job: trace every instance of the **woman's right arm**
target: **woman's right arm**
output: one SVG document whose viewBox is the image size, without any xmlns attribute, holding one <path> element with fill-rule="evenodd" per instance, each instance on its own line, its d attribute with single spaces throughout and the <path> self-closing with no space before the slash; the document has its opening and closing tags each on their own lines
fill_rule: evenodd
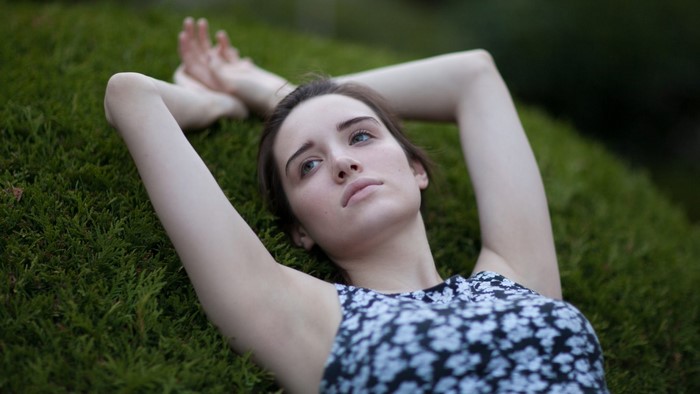
<svg viewBox="0 0 700 394">
<path fill-rule="evenodd" d="M 239 102 L 225 102 L 224 95 L 204 93 L 172 85 L 136 73 L 122 73 L 111 77 L 106 90 L 105 107 L 107 119 L 118 131 L 124 140 L 141 176 L 151 201 L 189 276 L 208 316 L 230 341 L 235 350 L 242 352 L 253 350 L 255 359 L 278 374 L 288 388 L 300 385 L 295 380 L 314 381 L 303 375 L 313 371 L 321 371 L 340 318 L 335 290 L 332 285 L 276 263 L 256 235 L 232 206 L 203 162 L 183 134 L 182 128 L 203 126 L 221 115 L 219 105 L 226 107 L 229 115 L 242 114 Z M 303 368 L 319 363 L 319 368 Z"/>
</svg>

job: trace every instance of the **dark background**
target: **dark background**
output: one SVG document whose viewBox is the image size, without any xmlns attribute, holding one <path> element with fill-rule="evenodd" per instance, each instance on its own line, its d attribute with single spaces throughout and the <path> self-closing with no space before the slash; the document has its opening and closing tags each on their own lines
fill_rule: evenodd
<svg viewBox="0 0 700 394">
<path fill-rule="evenodd" d="M 631 166 L 648 173 L 662 192 L 684 209 L 693 222 L 700 223 L 700 75 L 700 2 L 688 0 L 618 0 L 594 2 L 586 0 L 553 1 L 549 0 L 378 0 L 210 0 L 202 2 L 172 0 L 161 3 L 183 7 L 217 7 L 240 18 L 250 17 L 284 28 L 290 28 L 330 38 L 387 48 L 407 57 L 433 55 L 445 52 L 484 47 L 493 55 L 514 96 L 522 102 L 540 106 L 556 118 L 572 123 L 582 133 L 603 143 Z"/>
<path fill-rule="evenodd" d="M 554 2 L 548 1 L 509 2 L 501 1 L 491 2 L 487 9 L 480 9 L 468 3 L 448 2 L 454 11 L 444 14 L 449 23 L 459 25 L 458 18 L 472 14 L 469 24 L 478 32 L 478 42 L 492 52 L 515 96 L 526 102 L 541 105 L 554 115 L 570 120 L 582 132 L 602 141 L 631 164 L 646 169 L 662 190 L 674 200 L 684 205 L 689 216 L 697 222 L 700 218 L 700 78 L 697 73 L 700 68 L 700 2 L 682 1 L 642 1 L 599 2 L 579 1 Z"/>
</svg>

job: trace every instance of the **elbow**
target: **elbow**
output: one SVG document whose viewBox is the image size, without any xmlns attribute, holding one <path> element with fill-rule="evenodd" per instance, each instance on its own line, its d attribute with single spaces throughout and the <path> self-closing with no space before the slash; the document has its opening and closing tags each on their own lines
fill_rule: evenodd
<svg viewBox="0 0 700 394">
<path fill-rule="evenodd" d="M 494 60 L 491 54 L 487 50 L 481 49 L 476 49 L 463 52 L 457 54 L 458 72 L 461 80 L 471 83 L 472 79 L 498 75 L 498 71 Z"/>
<path fill-rule="evenodd" d="M 478 59 L 478 61 L 482 63 L 486 66 L 495 67 L 495 62 L 491 54 L 487 50 L 483 49 L 475 49 L 471 51 L 471 56 L 472 56 Z"/>
<path fill-rule="evenodd" d="M 113 75 L 109 80 L 105 92 L 104 105 L 105 115 L 108 122 L 113 127 L 118 128 L 120 114 L 128 112 L 125 107 L 130 104 L 135 96 L 144 94 L 150 91 L 155 91 L 155 86 L 149 78 L 141 74 L 130 72 L 124 72 Z"/>
<path fill-rule="evenodd" d="M 464 104 L 472 103 L 475 98 L 482 99 L 485 93 L 492 91 L 494 86 L 498 86 L 502 84 L 502 79 L 492 56 L 488 51 L 481 49 L 455 53 L 449 72 L 450 88 L 454 93 L 454 98 L 456 105 L 455 112 L 459 113 Z"/>
</svg>

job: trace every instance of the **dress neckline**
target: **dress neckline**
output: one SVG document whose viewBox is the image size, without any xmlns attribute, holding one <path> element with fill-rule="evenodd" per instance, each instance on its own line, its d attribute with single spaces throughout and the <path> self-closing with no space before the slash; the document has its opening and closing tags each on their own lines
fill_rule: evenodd
<svg viewBox="0 0 700 394">
<path fill-rule="evenodd" d="M 436 293 L 443 293 L 446 288 L 456 289 L 459 279 L 463 279 L 461 275 L 455 274 L 446 279 L 442 282 L 428 288 L 424 289 L 404 292 L 390 293 L 379 293 L 387 296 L 396 297 L 410 297 L 414 298 L 417 296 L 423 296 Z"/>
<path fill-rule="evenodd" d="M 435 294 L 442 294 L 448 289 L 456 292 L 461 284 L 469 280 L 476 279 L 483 276 L 492 276 L 507 279 L 500 274 L 490 271 L 480 271 L 471 275 L 468 279 L 459 274 L 455 274 L 449 277 L 442 282 L 430 287 L 424 289 L 402 292 L 386 293 L 365 287 L 343 284 L 337 283 L 335 284 L 338 289 L 342 288 L 360 290 L 390 297 L 400 297 L 421 298 Z"/>
<path fill-rule="evenodd" d="M 422 298 L 433 294 L 444 293 L 446 289 L 450 289 L 456 291 L 460 283 L 466 280 L 461 275 L 456 274 L 435 285 L 424 289 L 402 292 L 386 293 L 379 291 L 370 288 L 336 283 L 336 287 L 339 289 L 344 288 L 350 291 L 354 291 L 359 290 L 365 292 L 369 292 L 384 296 L 395 298 L 402 298 L 406 297 L 413 298 Z"/>
</svg>

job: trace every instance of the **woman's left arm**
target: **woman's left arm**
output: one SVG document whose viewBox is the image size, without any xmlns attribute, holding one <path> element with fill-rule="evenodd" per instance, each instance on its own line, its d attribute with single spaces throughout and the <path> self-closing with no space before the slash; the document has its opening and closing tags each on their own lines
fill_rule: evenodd
<svg viewBox="0 0 700 394">
<path fill-rule="evenodd" d="M 382 95 L 402 118 L 433 121 L 456 121 L 459 125 L 462 147 L 475 191 L 482 235 L 482 247 L 474 272 L 487 270 L 499 273 L 545 295 L 556 298 L 561 298 L 560 280 L 547 203 L 538 167 L 509 92 L 489 54 L 482 49 L 439 56 L 334 78 L 338 83 L 353 82 L 367 85 Z M 248 107 L 262 114 L 272 109 L 293 87 L 283 79 L 256 66 L 252 62 L 239 59 L 224 33 L 218 33 L 217 55 L 208 66 L 189 56 L 190 62 L 211 73 L 220 88 L 241 98 Z M 197 46 L 207 49 L 207 26 L 203 23 L 198 36 L 191 32 L 181 35 L 181 53 L 194 53 Z"/>
<path fill-rule="evenodd" d="M 561 298 L 561 287 L 548 207 L 540 172 L 509 92 L 490 55 L 481 49 L 445 55 L 336 78 L 337 82 L 354 82 L 364 84 L 379 92 L 405 119 L 444 121 L 456 121 L 459 126 L 462 148 L 476 195 L 482 238 L 482 248 L 474 272 L 487 270 L 500 273 L 542 294 L 555 298 Z"/>
</svg>

